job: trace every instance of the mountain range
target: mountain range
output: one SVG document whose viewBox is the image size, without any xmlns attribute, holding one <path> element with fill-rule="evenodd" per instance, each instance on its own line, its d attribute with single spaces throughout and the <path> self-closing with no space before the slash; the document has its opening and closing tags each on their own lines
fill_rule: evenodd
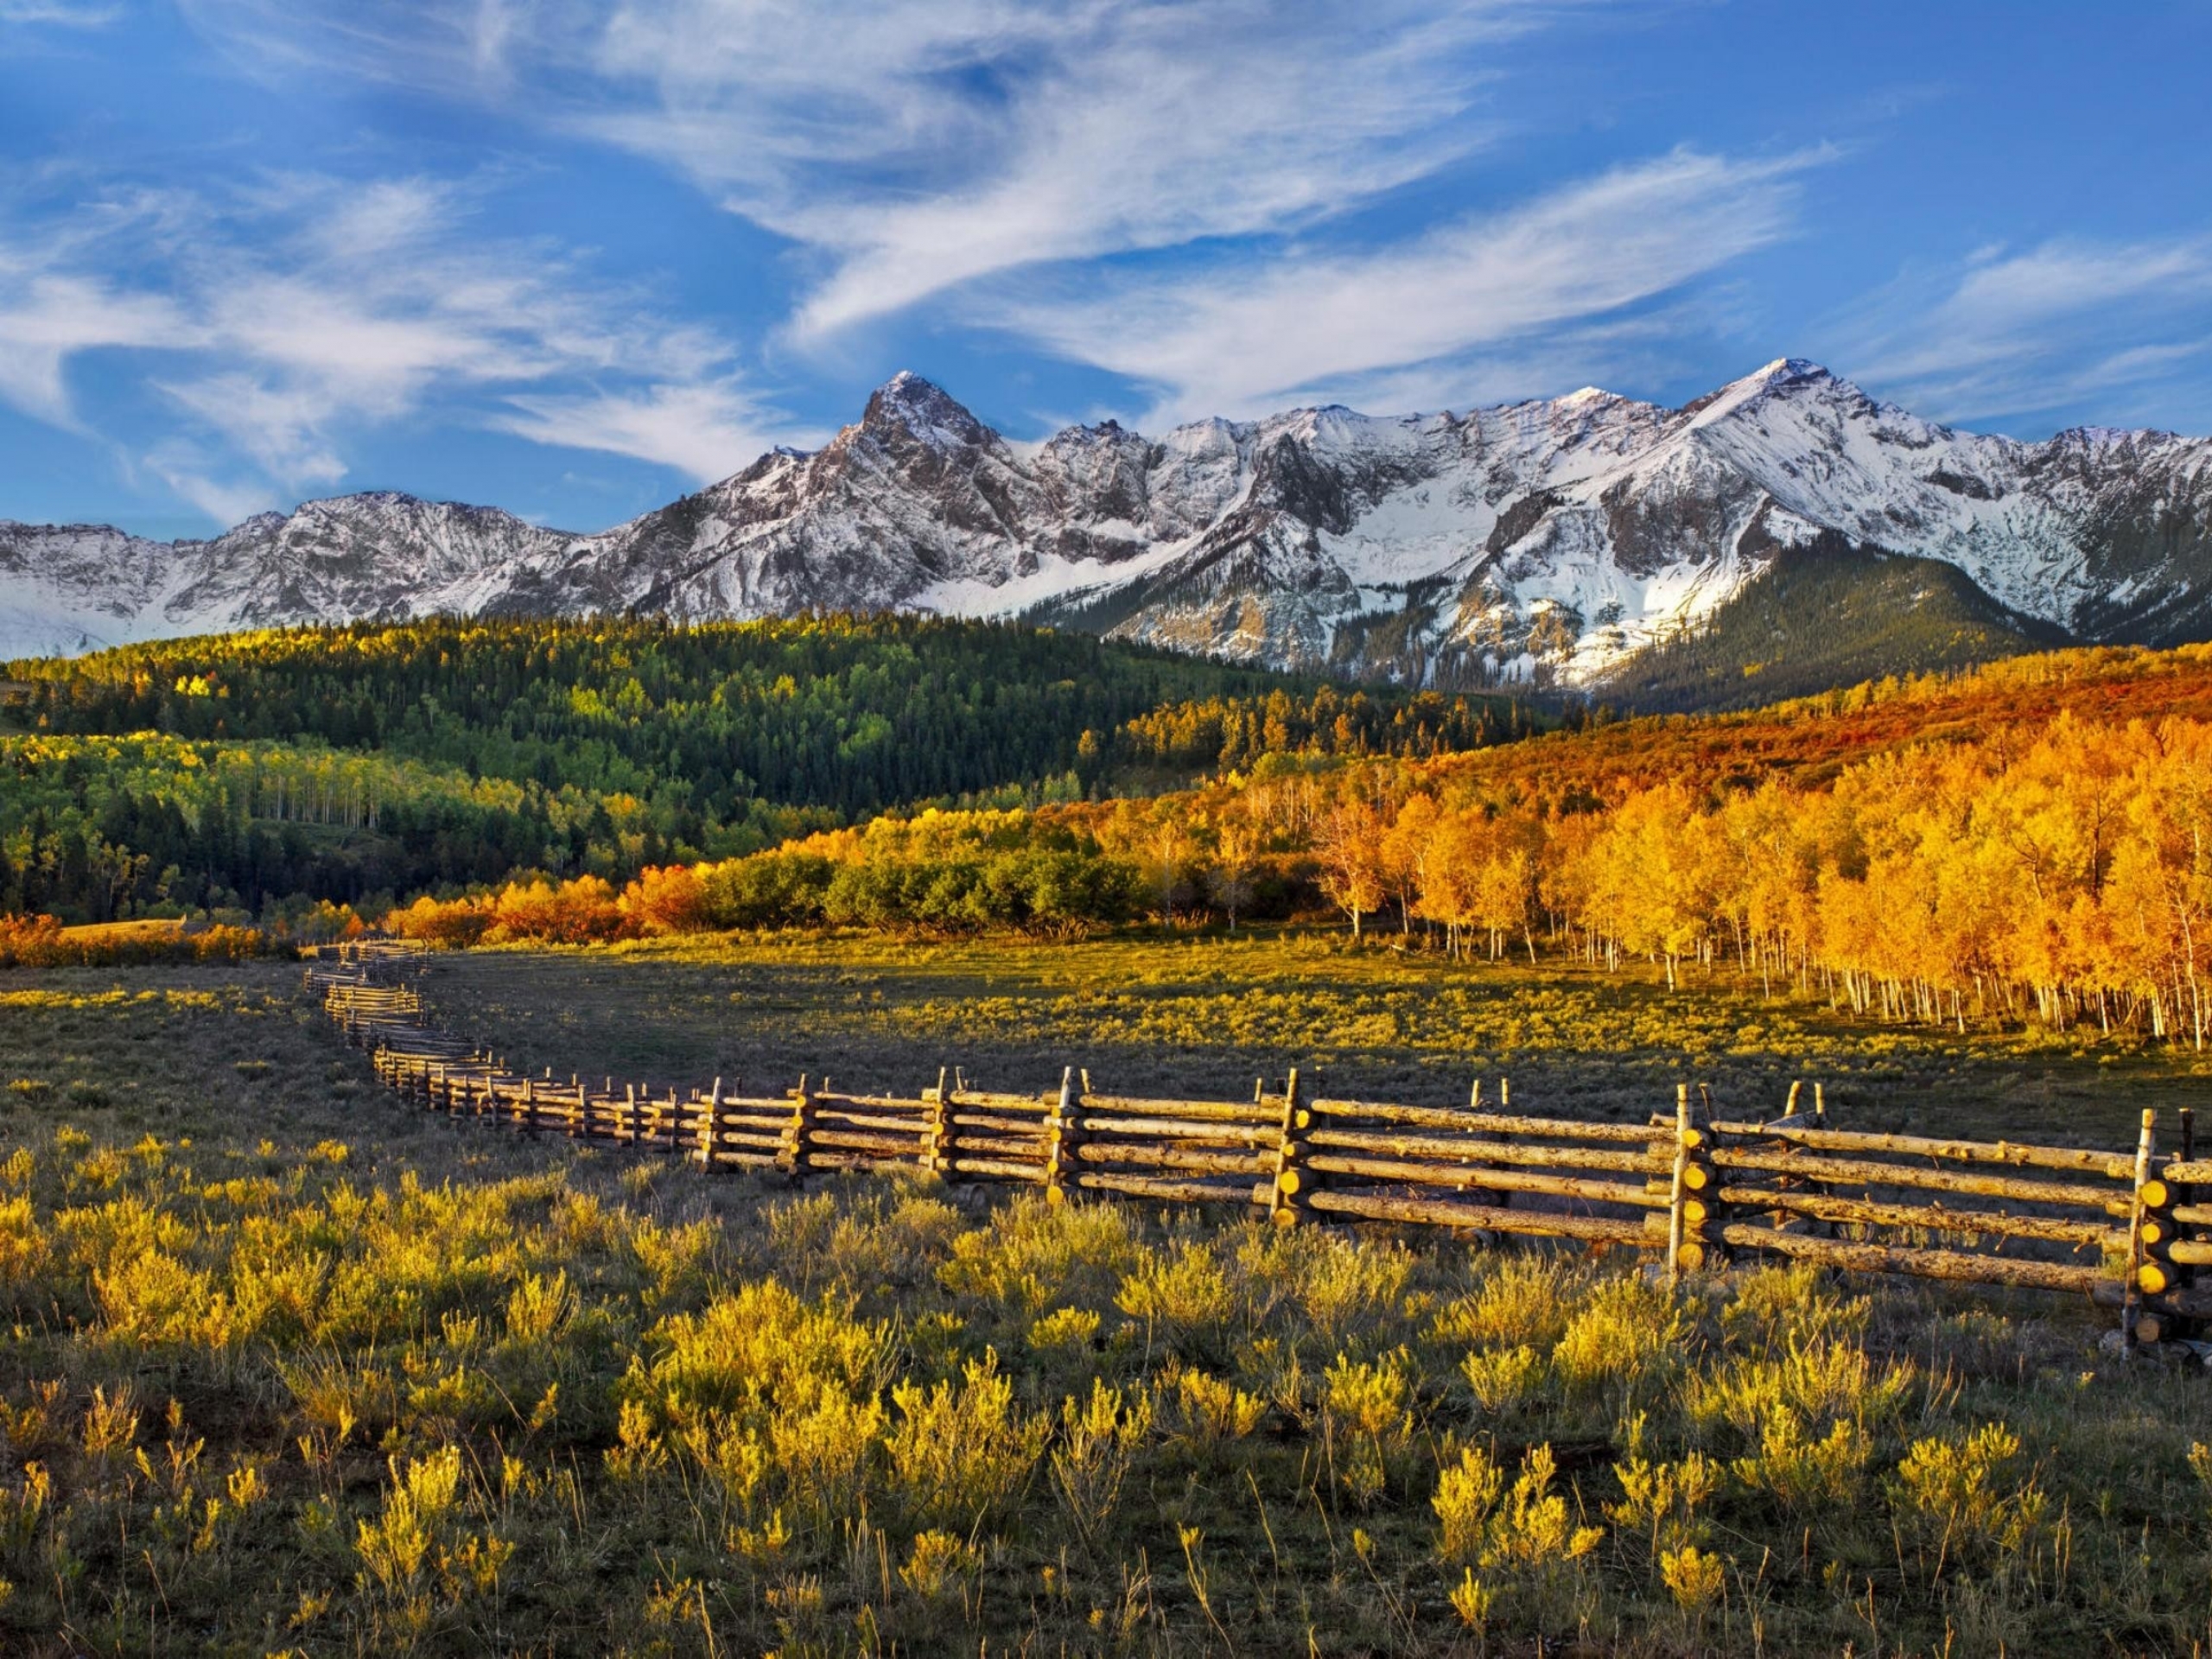
<svg viewBox="0 0 2212 1659">
<path fill-rule="evenodd" d="M 1462 413 L 1376 418 L 1332 405 L 1244 423 L 1208 419 L 1149 438 L 1107 421 L 1026 444 L 1004 440 L 933 384 L 902 372 L 820 450 L 774 450 L 729 478 L 610 530 L 584 535 L 536 526 L 498 510 L 366 492 L 259 515 L 210 540 L 154 543 L 106 526 L 0 524 L 0 657 L 70 652 L 129 640 L 312 620 L 642 610 L 690 620 L 881 607 L 1019 617 L 1280 666 L 1456 686 L 1515 682 L 1623 690 L 1649 702 L 1726 702 L 2061 641 L 2166 644 L 2212 634 L 2212 442 L 2158 432 L 2076 428 L 2037 443 L 1964 433 L 1919 418 L 1802 359 L 1784 359 L 1675 410 L 1593 390 Z"/>
</svg>

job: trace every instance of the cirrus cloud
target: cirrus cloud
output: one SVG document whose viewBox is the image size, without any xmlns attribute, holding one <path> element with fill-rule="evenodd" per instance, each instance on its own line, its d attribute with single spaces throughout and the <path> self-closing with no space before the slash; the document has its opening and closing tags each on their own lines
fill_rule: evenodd
<svg viewBox="0 0 2212 1659">
<path fill-rule="evenodd" d="M 270 175 L 226 194 L 114 190 L 86 194 L 54 214 L 0 213 L 0 399 L 56 426 L 84 427 L 67 382 L 71 362 L 90 353 L 137 353 L 148 386 L 167 397 L 186 426 L 147 461 L 182 497 L 207 507 L 337 483 L 346 474 L 346 435 L 435 410 L 445 419 L 520 432 L 541 442 L 611 450 L 667 466 L 697 481 L 731 472 L 755 454 L 774 418 L 740 385 L 731 346 L 710 331 L 662 315 L 639 292 L 594 280 L 581 260 L 536 241 L 474 236 L 470 186 L 420 176 L 359 183 L 316 175 Z M 607 409 L 636 406 L 628 422 L 556 418 L 558 399 L 531 399 L 532 391 L 591 379 Z"/>
</svg>

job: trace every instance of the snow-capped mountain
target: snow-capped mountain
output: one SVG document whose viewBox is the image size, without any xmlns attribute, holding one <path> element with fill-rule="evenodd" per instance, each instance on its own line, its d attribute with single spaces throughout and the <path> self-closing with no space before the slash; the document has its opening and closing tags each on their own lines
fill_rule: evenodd
<svg viewBox="0 0 2212 1659">
<path fill-rule="evenodd" d="M 1243 423 L 1202 421 L 1149 439 L 1111 423 L 1069 429 L 1037 445 L 1011 445 L 929 382 L 902 373 L 871 397 L 862 418 L 814 454 L 776 450 L 728 480 L 607 531 L 584 536 L 537 528 L 499 512 L 381 493 L 343 497 L 255 518 L 211 541 L 157 544 L 106 528 L 0 526 L 0 655 L 73 651 L 107 643 L 296 620 L 399 617 L 437 611 L 566 613 L 634 607 L 690 620 L 883 607 L 1037 618 L 1247 660 L 1464 682 L 1497 677 L 1602 681 L 1643 647 L 1707 624 L 1788 554 L 1908 555 L 1954 566 L 2004 615 L 2081 639 L 2163 643 L 2212 632 L 2212 440 L 2079 429 L 2037 444 L 1962 433 L 1921 420 L 1801 359 L 1785 359 L 1675 410 L 1595 391 L 1469 412 L 1378 419 L 1333 406 Z"/>
</svg>

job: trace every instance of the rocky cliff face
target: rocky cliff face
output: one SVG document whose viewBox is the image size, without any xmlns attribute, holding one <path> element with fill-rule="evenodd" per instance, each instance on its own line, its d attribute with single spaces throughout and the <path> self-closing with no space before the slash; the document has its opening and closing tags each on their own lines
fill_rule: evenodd
<svg viewBox="0 0 2212 1659">
<path fill-rule="evenodd" d="M 1150 439 L 1113 424 L 1070 429 L 1036 446 L 1011 446 L 935 385 L 903 373 L 873 395 L 861 420 L 813 454 L 777 450 L 724 481 L 603 533 L 578 535 L 534 527 L 501 512 L 383 493 L 343 497 L 255 518 L 211 541 L 156 544 L 106 528 L 0 525 L 0 654 L 67 651 L 127 639 L 300 620 L 400 617 L 433 611 L 573 613 L 636 606 L 688 620 L 883 607 L 1026 616 L 1241 658 L 1452 683 L 1509 677 L 1599 683 L 1651 643 L 1695 631 L 1773 569 L 1785 550 L 1905 555 L 1951 565 L 2002 614 L 2077 639 L 2165 643 L 2212 631 L 2212 442 L 2158 433 L 2075 429 L 2037 445 L 1955 432 L 1877 401 L 1813 364 L 1785 359 L 1676 410 L 1595 391 L 1459 414 L 1376 419 L 1339 408 L 1298 410 L 1253 423 L 1199 422 Z"/>
</svg>

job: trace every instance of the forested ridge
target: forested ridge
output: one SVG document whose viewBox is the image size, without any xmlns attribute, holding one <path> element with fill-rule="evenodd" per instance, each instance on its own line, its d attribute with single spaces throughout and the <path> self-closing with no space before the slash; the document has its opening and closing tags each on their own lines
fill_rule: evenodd
<svg viewBox="0 0 2212 1659">
<path fill-rule="evenodd" d="M 1032 811 L 934 813 L 812 835 L 748 857 L 649 871 L 626 888 L 531 887 L 404 912 L 395 925 L 432 939 L 587 938 L 715 928 L 819 924 L 952 931 L 1011 925 L 1046 930 L 1152 916 L 1236 926 L 1239 918 L 1333 907 L 1356 938 L 1376 931 L 1465 961 L 1561 957 L 1606 969 L 1647 959 L 1675 987 L 1723 976 L 1891 1019 L 1953 1025 L 2033 1022 L 2204 1046 L 2212 1024 L 2212 646 L 2165 652 L 2067 652 L 1962 675 L 1876 683 L 1737 718 L 1644 720 L 1560 733 L 1481 753 L 1428 758 L 1271 754 L 1195 789 L 1149 799 L 1057 804 Z"/>
<path fill-rule="evenodd" d="M 15 716 L 35 728 L 0 741 L 0 907 L 85 919 L 248 910 L 267 921 L 334 901 L 440 941 L 570 940 L 774 925 L 1058 933 L 1135 921 L 1225 926 L 1300 917 L 1461 960 L 1567 958 L 1608 969 L 1644 958 L 1679 985 L 1720 976 L 1897 1020 L 2085 1026 L 2201 1045 L 2212 1024 L 2212 647 L 2053 652 L 1969 671 L 1875 681 L 1745 714 L 1629 719 L 1578 714 L 1539 734 L 1513 703 L 1354 690 L 990 625 L 868 618 L 681 631 L 659 624 L 435 623 L 237 637 L 27 667 Z M 879 812 L 867 804 L 925 780 L 939 790 Z M 81 729 L 143 720 L 181 729 L 113 735 Z M 704 782 L 683 770 L 713 753 L 733 763 Z M 794 797 L 757 795 L 751 764 Z"/>
<path fill-rule="evenodd" d="M 1515 702 L 1350 688 L 1014 625 L 871 614 L 681 628 L 657 620 L 450 620 L 285 630 L 137 645 L 79 658 L 15 663 L 0 728 L 0 912 L 53 912 L 72 920 L 370 901 L 503 881 L 521 873 L 620 881 L 656 864 L 726 857 L 922 803 L 1013 804 L 1074 799 L 1122 781 L 1175 782 L 1271 747 L 1312 753 L 1438 754 L 1524 734 L 1530 721 Z"/>
</svg>

